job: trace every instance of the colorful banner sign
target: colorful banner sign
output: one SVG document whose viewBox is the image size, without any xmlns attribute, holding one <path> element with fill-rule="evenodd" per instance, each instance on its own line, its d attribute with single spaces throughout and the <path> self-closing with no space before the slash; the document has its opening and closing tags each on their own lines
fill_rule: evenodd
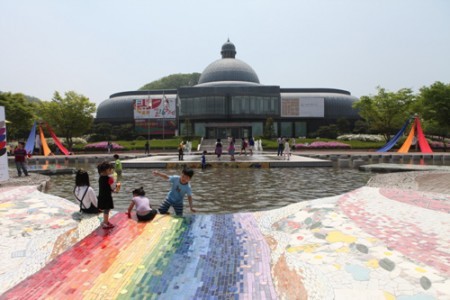
<svg viewBox="0 0 450 300">
<path fill-rule="evenodd" d="M 5 181 L 9 179 L 8 168 L 8 161 L 7 157 L 8 153 L 7 149 L 6 128 L 5 108 L 2 106 L 0 106 L 0 182 Z"/>
<path fill-rule="evenodd" d="M 176 96 L 155 95 L 151 95 L 151 97 L 138 99 L 134 99 L 134 119 L 176 119 Z"/>
</svg>

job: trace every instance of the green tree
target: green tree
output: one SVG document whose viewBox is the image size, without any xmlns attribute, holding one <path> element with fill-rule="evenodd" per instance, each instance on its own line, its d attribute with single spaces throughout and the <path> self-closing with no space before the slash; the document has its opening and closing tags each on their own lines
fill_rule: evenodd
<svg viewBox="0 0 450 300">
<path fill-rule="evenodd" d="M 358 110 L 361 117 L 367 122 L 370 131 L 384 135 L 386 140 L 390 140 L 391 134 L 397 133 L 407 119 L 413 114 L 412 105 L 415 101 L 415 97 L 410 89 L 401 89 L 396 92 L 389 92 L 382 88 L 377 86 L 378 93 L 373 96 L 362 96 L 359 101 L 356 102 L 352 105 Z"/>
<path fill-rule="evenodd" d="M 7 124 L 8 136 L 8 140 L 19 139 L 27 139 L 33 123 L 35 119 L 35 115 L 36 105 L 27 100 L 26 96 L 22 94 L 18 93 L 13 94 L 11 93 L 0 93 L 0 106 L 5 106 L 5 111 L 6 119 L 12 123 Z"/>
<path fill-rule="evenodd" d="M 56 91 L 51 102 L 42 102 L 40 109 L 40 115 L 43 121 L 47 122 L 55 130 L 56 134 L 65 138 L 69 148 L 70 150 L 73 144 L 72 138 L 83 135 L 90 130 L 93 122 L 93 114 L 96 110 L 95 103 L 90 102 L 88 98 L 73 91 L 68 91 L 63 97 Z"/>
<path fill-rule="evenodd" d="M 274 123 L 273 118 L 269 117 L 268 117 L 264 125 L 264 130 L 263 135 L 264 133 L 264 138 L 271 138 L 275 136 Z"/>
<path fill-rule="evenodd" d="M 201 74 L 199 73 L 192 73 L 188 74 L 173 74 L 162 78 L 147 84 L 140 88 L 139 90 L 153 90 L 172 89 L 176 89 L 180 87 L 193 86 L 197 84 Z"/>
<path fill-rule="evenodd" d="M 363 134 L 368 132 L 368 125 L 366 121 L 362 120 L 357 120 L 355 123 L 353 131 L 353 133 L 359 134 Z"/>
<path fill-rule="evenodd" d="M 338 129 L 338 133 L 341 134 L 351 133 L 350 132 L 350 123 L 347 119 L 343 118 L 341 118 L 337 120 L 336 125 Z"/>
<path fill-rule="evenodd" d="M 112 138 L 112 124 L 106 122 L 102 122 L 100 123 L 96 123 L 92 125 L 92 136 L 90 137 L 90 141 L 94 142 L 99 141 L 111 140 Z"/>
<path fill-rule="evenodd" d="M 316 136 L 319 137 L 323 138 L 336 139 L 338 135 L 339 130 L 337 125 L 333 124 L 332 124 L 328 126 L 320 126 L 316 133 Z"/>
<path fill-rule="evenodd" d="M 436 82 L 428 87 L 422 87 L 419 94 L 418 109 L 426 123 L 426 128 L 428 133 L 439 136 L 444 143 L 445 150 L 446 152 L 446 145 L 445 140 L 450 131 L 450 84 L 445 84 L 441 82 Z"/>
<path fill-rule="evenodd" d="M 113 127 L 112 132 L 116 135 L 116 139 L 121 140 L 134 140 L 135 137 L 133 127 L 135 126 L 131 123 L 126 123 L 128 124 L 122 124 L 114 126 Z"/>
</svg>

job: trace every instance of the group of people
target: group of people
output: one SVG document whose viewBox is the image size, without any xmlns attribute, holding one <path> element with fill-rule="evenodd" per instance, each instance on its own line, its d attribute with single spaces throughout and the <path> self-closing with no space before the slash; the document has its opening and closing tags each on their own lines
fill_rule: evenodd
<svg viewBox="0 0 450 300">
<path fill-rule="evenodd" d="M 120 192 L 121 184 L 117 179 L 121 174 L 122 166 L 118 155 L 116 153 L 114 165 L 106 161 L 97 165 L 97 170 L 99 175 L 98 186 L 98 197 L 90 184 L 89 174 L 84 170 L 77 170 L 75 178 L 75 186 L 73 192 L 74 196 L 80 202 L 80 211 L 89 214 L 96 214 L 103 213 L 103 221 L 101 225 L 103 229 L 110 229 L 116 226 L 109 221 L 110 210 L 114 208 L 114 204 L 112 194 Z M 153 209 L 143 187 L 133 189 L 130 204 L 126 213 L 131 219 L 133 207 L 135 208 L 137 221 L 152 221 L 158 212 L 161 214 L 167 214 L 170 207 L 173 207 L 176 215 L 183 216 L 183 200 L 185 195 L 187 195 L 191 212 L 196 212 L 193 206 L 191 185 L 189 183 L 194 174 L 193 170 L 185 168 L 180 175 L 174 175 L 170 176 L 164 173 L 154 170 L 153 175 L 168 180 L 171 184 L 171 188 L 158 210 Z M 119 176 L 115 179 L 114 172 Z"/>
<path fill-rule="evenodd" d="M 253 137 L 248 138 L 250 139 L 242 138 L 241 143 L 241 150 L 239 154 L 240 155 L 244 154 L 247 155 L 247 149 L 249 150 L 249 154 L 253 156 L 253 151 L 255 143 Z M 231 137 L 228 137 L 228 141 L 229 145 L 227 150 L 231 161 L 235 161 L 235 159 L 236 145 L 235 147 L 236 142 L 235 138 Z M 221 139 L 217 139 L 215 146 L 215 151 L 214 151 L 217 156 L 218 160 L 220 160 L 223 152 L 223 145 L 221 141 Z M 203 163 L 203 158 L 202 161 Z"/>
<path fill-rule="evenodd" d="M 277 152 L 277 156 L 282 156 L 284 159 L 289 160 L 290 160 L 291 154 L 291 148 L 290 139 L 288 138 L 282 137 L 278 137 L 277 140 L 278 145 Z M 293 145 L 295 145 L 295 139 L 293 142 Z"/>
</svg>

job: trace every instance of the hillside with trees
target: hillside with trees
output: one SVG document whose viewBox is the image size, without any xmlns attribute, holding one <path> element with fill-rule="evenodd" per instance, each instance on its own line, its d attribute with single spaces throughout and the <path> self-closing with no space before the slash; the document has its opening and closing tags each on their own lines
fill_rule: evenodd
<svg viewBox="0 0 450 300">
<path fill-rule="evenodd" d="M 172 89 L 176 89 L 182 87 L 189 87 L 193 86 L 197 84 L 201 74 L 197 73 L 184 74 L 178 73 L 180 74 L 174 74 L 164 77 L 142 86 L 139 90 L 151 90 Z"/>
</svg>

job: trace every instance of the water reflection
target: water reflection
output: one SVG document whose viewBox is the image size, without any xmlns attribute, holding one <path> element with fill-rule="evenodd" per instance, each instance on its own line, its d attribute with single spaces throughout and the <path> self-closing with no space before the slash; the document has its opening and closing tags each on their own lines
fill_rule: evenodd
<svg viewBox="0 0 450 300">
<path fill-rule="evenodd" d="M 265 210 L 281 207 L 302 201 L 342 194 L 365 185 L 373 174 L 351 169 L 325 168 L 292 168 L 252 169 L 212 168 L 204 171 L 197 169 L 191 183 L 193 191 L 194 208 L 200 213 L 223 213 Z M 153 169 L 125 169 L 122 176 L 122 188 L 119 194 L 113 194 L 115 206 L 117 210 L 125 211 L 131 198 L 131 191 L 142 186 L 146 191 L 153 206 L 157 208 L 169 190 L 170 184 L 159 177 L 154 177 L 151 173 Z M 74 201 L 72 193 L 74 185 L 74 175 L 59 175 L 51 177 L 50 186 L 47 192 Z M 98 191 L 98 175 L 95 164 L 79 164 L 70 165 L 76 168 L 83 168 L 88 171 L 94 190 Z M 177 174 L 181 171 L 172 169 L 168 170 L 159 170 L 170 175 Z M 189 215 L 189 209 L 185 209 L 185 213 Z"/>
</svg>

